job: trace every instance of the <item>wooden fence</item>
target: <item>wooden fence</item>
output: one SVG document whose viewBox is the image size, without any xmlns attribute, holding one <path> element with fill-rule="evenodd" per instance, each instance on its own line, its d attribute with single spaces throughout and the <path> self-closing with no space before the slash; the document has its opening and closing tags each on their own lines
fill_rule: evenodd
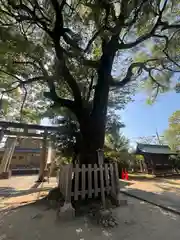
<svg viewBox="0 0 180 240">
<path fill-rule="evenodd" d="M 119 191 L 119 181 L 118 168 L 116 163 L 109 164 L 98 164 L 90 165 L 92 164 L 78 166 L 79 164 L 74 165 L 70 164 L 62 166 L 59 172 L 59 186 L 60 190 L 64 197 L 66 202 L 70 202 L 72 198 L 75 200 L 89 198 L 94 198 L 100 195 L 103 203 L 105 206 L 105 196 L 108 195 L 112 196 L 116 201 Z"/>
</svg>

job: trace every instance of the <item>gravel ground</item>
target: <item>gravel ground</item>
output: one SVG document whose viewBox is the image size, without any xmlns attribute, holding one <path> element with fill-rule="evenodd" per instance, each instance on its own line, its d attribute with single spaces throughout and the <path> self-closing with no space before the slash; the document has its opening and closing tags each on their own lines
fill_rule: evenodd
<svg viewBox="0 0 180 240">
<path fill-rule="evenodd" d="M 178 240 L 180 235 L 180 230 L 179 226 L 180 222 L 180 216 L 168 213 L 158 208 L 132 198 L 128 198 L 128 206 L 121 207 L 114 209 L 114 214 L 118 218 L 119 225 L 112 229 L 105 229 L 91 223 L 86 218 L 77 218 L 71 221 L 56 220 L 56 212 L 53 210 L 48 210 L 43 206 L 29 205 L 11 210 L 6 209 L 1 212 L 0 223 L 0 240 L 33 240 L 65 239 L 82 240 L 112 239 L 117 240 L 121 239 L 126 240 L 145 240 L 143 239 L 152 240 L 158 240 L 162 238 L 164 240 Z"/>
<path fill-rule="evenodd" d="M 154 206 L 132 198 L 128 198 L 128 206 L 116 208 L 113 213 L 116 218 L 118 219 L 119 225 L 112 229 L 104 229 L 99 226 L 93 224 L 84 218 L 77 218 L 70 221 L 58 221 L 56 218 L 56 212 L 53 210 L 47 210 L 44 206 L 28 204 L 41 197 L 42 193 L 33 193 L 35 194 L 24 195 L 16 197 L 0 197 L 0 240 L 41 240 L 58 239 L 87 240 L 100 240 L 104 239 L 125 240 L 153 240 L 158 240 L 162 238 L 164 240 L 175 240 L 179 239 L 180 233 L 180 216 L 172 214 Z M 35 176 L 11 178 L 11 181 L 7 180 L 0 180 L 0 191 L 3 192 L 5 188 L 9 188 L 8 192 L 23 190 L 31 188 L 36 178 Z M 153 182 L 135 182 L 129 187 L 154 192 L 160 192 L 160 186 Z M 41 187 L 50 187 L 55 184 L 55 180 L 52 180 L 50 184 L 46 183 Z M 165 186 L 170 188 L 168 190 L 172 196 L 173 183 L 170 187 L 169 183 Z M 127 198 L 122 194 L 121 199 Z M 174 192 L 178 187 L 174 186 Z M 19 208 L 17 207 L 23 205 L 26 205 Z M 177 186 L 180 182 L 176 182 Z M 16 209 L 12 209 L 13 206 Z"/>
</svg>

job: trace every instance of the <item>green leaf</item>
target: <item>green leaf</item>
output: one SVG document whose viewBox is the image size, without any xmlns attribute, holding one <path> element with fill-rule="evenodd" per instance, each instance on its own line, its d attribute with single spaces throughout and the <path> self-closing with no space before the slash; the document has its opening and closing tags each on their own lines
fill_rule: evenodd
<svg viewBox="0 0 180 240">
<path fill-rule="evenodd" d="M 2 109 L 5 115 L 8 113 L 9 103 L 7 99 L 2 99 L 1 104 Z"/>
<path fill-rule="evenodd" d="M 151 98 L 149 98 L 146 100 L 146 104 L 151 105 L 153 104 L 153 102 Z"/>
</svg>

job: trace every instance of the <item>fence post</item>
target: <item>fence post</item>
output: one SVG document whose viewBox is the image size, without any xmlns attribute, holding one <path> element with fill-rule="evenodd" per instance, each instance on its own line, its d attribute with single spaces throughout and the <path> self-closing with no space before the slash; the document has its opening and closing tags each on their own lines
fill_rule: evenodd
<svg viewBox="0 0 180 240">
<path fill-rule="evenodd" d="M 120 191 L 119 175 L 118 171 L 118 167 L 117 163 L 114 163 L 114 168 L 115 180 L 116 184 L 115 182 L 116 186 L 115 185 L 116 189 L 116 197 L 118 201 L 118 195 Z"/>
<path fill-rule="evenodd" d="M 103 170 L 104 160 L 104 153 L 102 149 L 98 149 L 97 152 L 98 157 L 98 161 L 100 172 L 100 186 L 101 198 L 104 208 L 105 206 L 105 191 L 104 193 L 105 189 L 104 174 L 104 168 Z"/>
<path fill-rule="evenodd" d="M 72 164 L 69 164 L 68 167 L 67 177 L 67 181 L 66 185 L 67 183 L 66 190 L 66 202 L 70 202 L 69 203 L 71 202 L 71 198 L 72 186 L 72 170 L 73 168 Z"/>
<path fill-rule="evenodd" d="M 72 163 L 62 167 L 59 173 L 59 180 L 58 184 L 62 193 L 65 198 L 65 203 L 70 203 L 73 195 L 75 201 L 79 199 L 79 194 L 81 199 L 84 199 L 87 193 L 88 198 L 92 198 L 92 196 L 97 197 L 100 191 L 101 196 L 101 200 L 104 208 L 106 206 L 105 195 L 106 192 L 112 196 L 114 200 L 118 200 L 119 188 L 119 179 L 118 168 L 117 163 L 113 163 L 109 164 L 94 164 L 94 167 L 88 163 L 87 167 L 83 164 L 80 169 L 79 164 L 76 164 L 74 169 Z M 81 175 L 81 187 L 79 190 L 80 173 Z M 72 181 L 72 174 L 74 174 L 74 181 Z M 86 177 L 86 173 L 88 178 L 88 183 L 86 183 L 87 178 Z M 74 192 L 72 192 L 72 183 L 73 187 Z M 98 182 L 100 185 L 99 187 Z M 87 190 L 86 188 L 87 185 Z"/>
<path fill-rule="evenodd" d="M 103 165 L 101 164 L 99 165 L 100 171 L 100 182 L 101 194 L 101 198 L 104 209 L 105 207 L 105 194 L 104 189 L 105 191 L 104 178 L 104 174 Z"/>
<path fill-rule="evenodd" d="M 105 170 L 105 175 L 106 187 L 106 191 L 108 195 L 110 191 L 109 184 L 109 173 L 108 164 L 104 164 Z"/>
<path fill-rule="evenodd" d="M 116 195 L 115 183 L 114 178 L 114 176 L 113 165 L 111 162 L 110 166 L 110 170 L 111 184 L 111 195 L 114 199 Z"/>
<path fill-rule="evenodd" d="M 64 188 L 63 193 L 62 191 L 64 198 L 65 196 L 65 201 L 63 206 L 61 206 L 58 210 L 58 217 L 66 217 L 66 219 L 70 219 L 74 218 L 75 214 L 75 210 L 72 206 L 71 201 L 71 195 L 72 177 L 72 164 L 67 164 L 69 165 L 64 166 L 62 171 L 63 171 Z"/>
<path fill-rule="evenodd" d="M 84 199 L 85 197 L 85 190 L 86 182 L 85 173 L 86 169 L 84 164 L 83 163 L 81 170 L 81 175 L 82 173 L 81 178 L 82 183 L 81 186 L 82 189 L 81 190 L 81 198 Z"/>
<path fill-rule="evenodd" d="M 94 196 L 97 197 L 98 197 L 98 183 L 97 170 L 97 164 L 94 164 Z"/>
<path fill-rule="evenodd" d="M 74 194 L 74 200 L 78 200 L 79 190 L 79 164 L 76 164 L 75 170 L 74 175 L 75 173 L 75 179 Z"/>
<path fill-rule="evenodd" d="M 92 198 L 92 168 L 91 164 L 88 164 L 88 197 L 91 198 Z"/>
</svg>

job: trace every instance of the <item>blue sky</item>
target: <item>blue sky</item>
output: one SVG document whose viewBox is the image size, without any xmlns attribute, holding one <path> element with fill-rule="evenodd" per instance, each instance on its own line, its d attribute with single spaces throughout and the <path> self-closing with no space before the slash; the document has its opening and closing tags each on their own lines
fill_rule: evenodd
<svg viewBox="0 0 180 240">
<path fill-rule="evenodd" d="M 168 126 L 168 119 L 171 114 L 176 110 L 180 109 L 180 94 L 173 92 L 169 92 L 162 95 L 159 95 L 156 101 L 153 105 L 149 105 L 146 103 L 147 95 L 142 93 L 135 95 L 135 101 L 128 104 L 125 109 L 120 115 L 122 120 L 126 126 L 122 131 L 130 140 L 135 141 L 138 137 L 155 135 L 157 130 L 160 136 Z"/>
<path fill-rule="evenodd" d="M 136 94 L 135 99 L 134 97 L 134 102 L 130 102 L 126 107 L 120 114 L 121 119 L 125 123 L 126 127 L 121 130 L 132 142 L 136 141 L 138 137 L 149 136 L 155 135 L 157 130 L 160 136 L 168 126 L 168 119 L 171 114 L 176 110 L 180 109 L 180 93 L 178 94 L 174 92 L 169 92 L 164 94 L 159 95 L 156 101 L 153 105 L 149 105 L 146 103 L 147 95 L 146 93 L 142 93 Z M 44 119 L 42 122 L 43 126 L 49 124 L 48 120 Z"/>
</svg>

